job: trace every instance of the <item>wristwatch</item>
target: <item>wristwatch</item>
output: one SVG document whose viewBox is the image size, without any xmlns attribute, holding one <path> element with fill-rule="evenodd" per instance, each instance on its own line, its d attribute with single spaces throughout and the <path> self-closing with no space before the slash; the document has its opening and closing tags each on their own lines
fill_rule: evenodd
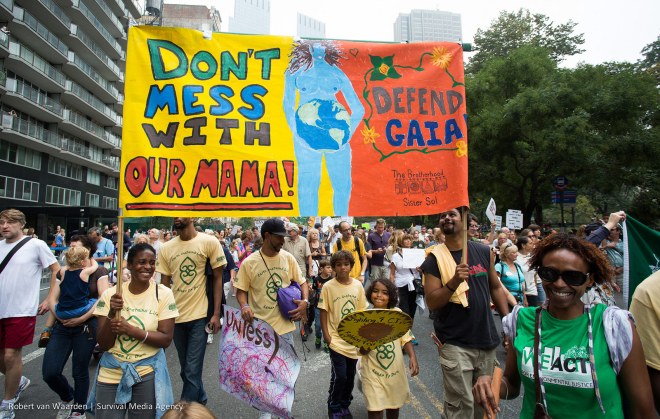
<svg viewBox="0 0 660 419">
<path fill-rule="evenodd" d="M 304 301 L 309 307 L 309 301 L 310 300 L 306 299 L 301 300 Z"/>
</svg>

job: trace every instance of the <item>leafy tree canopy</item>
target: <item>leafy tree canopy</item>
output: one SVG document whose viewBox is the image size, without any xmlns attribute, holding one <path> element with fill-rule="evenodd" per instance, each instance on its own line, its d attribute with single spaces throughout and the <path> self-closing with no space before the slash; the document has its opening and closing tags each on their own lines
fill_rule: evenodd
<svg viewBox="0 0 660 419">
<path fill-rule="evenodd" d="M 478 29 L 474 37 L 473 43 L 477 53 L 471 58 L 467 70 L 474 73 L 480 70 L 489 59 L 500 57 L 505 57 L 516 49 L 526 45 L 545 48 L 553 61 L 558 62 L 562 61 L 564 57 L 579 54 L 585 50 L 579 48 L 584 42 L 584 34 L 573 34 L 577 24 L 571 21 L 561 24 L 556 24 L 543 14 L 532 14 L 526 8 L 515 12 L 502 11 L 497 19 L 492 22 L 490 27 L 486 30 Z"/>
</svg>

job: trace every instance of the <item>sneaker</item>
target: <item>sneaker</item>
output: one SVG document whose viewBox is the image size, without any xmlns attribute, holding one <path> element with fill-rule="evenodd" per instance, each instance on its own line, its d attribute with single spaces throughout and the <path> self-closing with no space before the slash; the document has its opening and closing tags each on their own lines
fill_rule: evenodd
<svg viewBox="0 0 660 419">
<path fill-rule="evenodd" d="M 261 412 L 259 418 L 260 419 L 271 419 L 271 414 L 267 412 Z"/>
<path fill-rule="evenodd" d="M 15 414 L 13 409 L 13 405 L 12 405 L 8 403 L 2 403 L 0 406 L 0 419 L 13 419 L 15 418 Z"/>
<path fill-rule="evenodd" d="M 68 419 L 74 419 L 72 418 L 79 419 L 86 419 L 86 417 L 85 413 L 79 412 L 73 412 L 69 415 Z"/>
<path fill-rule="evenodd" d="M 320 349 L 321 347 L 321 339 L 320 337 L 316 337 L 315 341 L 315 345 L 316 349 Z"/>
<path fill-rule="evenodd" d="M 331 419 L 339 419 L 343 418 L 341 411 L 337 411 L 335 412 L 329 410 L 328 413 L 328 418 Z"/>
<path fill-rule="evenodd" d="M 48 327 L 44 329 L 40 335 L 40 337 L 38 343 L 38 347 L 41 348 L 45 348 L 47 345 L 50 339 L 52 331 L 52 328 Z"/>
<path fill-rule="evenodd" d="M 212 344 L 213 342 L 213 334 L 209 333 L 207 337 L 207 344 Z"/>
<path fill-rule="evenodd" d="M 63 402 L 59 402 L 59 409 L 56 415 L 56 419 L 67 419 L 71 416 L 72 412 L 72 409 L 71 402 L 67 403 Z"/>
<path fill-rule="evenodd" d="M 342 408 L 340 411 L 341 415 L 342 418 L 351 419 L 353 419 L 352 413 L 350 412 L 349 408 Z"/>
<path fill-rule="evenodd" d="M 22 375 L 19 386 L 13 398 L 14 402 L 18 402 L 19 399 L 22 392 L 29 386 L 31 382 L 27 377 L 23 376 Z"/>
<path fill-rule="evenodd" d="M 324 341 L 323 346 L 323 350 L 325 353 L 329 353 L 329 347 Z"/>
</svg>

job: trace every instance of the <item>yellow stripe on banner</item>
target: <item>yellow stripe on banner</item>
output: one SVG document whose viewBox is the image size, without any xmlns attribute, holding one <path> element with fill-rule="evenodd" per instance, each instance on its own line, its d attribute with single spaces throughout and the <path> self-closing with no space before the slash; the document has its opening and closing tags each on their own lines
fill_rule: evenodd
<svg viewBox="0 0 660 419">
<path fill-rule="evenodd" d="M 444 414 L 444 405 L 426 385 L 416 376 L 412 377 L 412 381 L 420 388 L 423 393 L 430 401 L 440 414 Z"/>
<path fill-rule="evenodd" d="M 412 407 L 415 409 L 420 416 L 420 418 L 430 419 L 431 415 L 426 411 L 419 401 L 411 391 L 411 396 L 410 398 Z"/>
</svg>

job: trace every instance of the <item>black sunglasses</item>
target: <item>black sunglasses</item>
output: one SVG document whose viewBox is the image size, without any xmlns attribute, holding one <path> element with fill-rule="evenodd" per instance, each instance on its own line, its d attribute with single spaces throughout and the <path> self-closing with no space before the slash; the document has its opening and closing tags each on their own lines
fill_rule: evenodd
<svg viewBox="0 0 660 419">
<path fill-rule="evenodd" d="M 571 286 L 581 286 L 587 281 L 589 277 L 589 273 L 585 273 L 577 271 L 560 271 L 554 268 L 544 266 L 539 268 L 537 272 L 539 276 L 543 281 L 550 282 L 555 282 L 561 276 L 565 283 Z"/>
</svg>

